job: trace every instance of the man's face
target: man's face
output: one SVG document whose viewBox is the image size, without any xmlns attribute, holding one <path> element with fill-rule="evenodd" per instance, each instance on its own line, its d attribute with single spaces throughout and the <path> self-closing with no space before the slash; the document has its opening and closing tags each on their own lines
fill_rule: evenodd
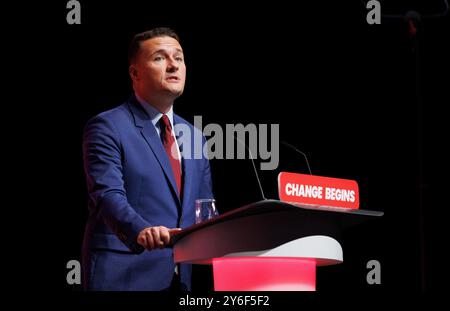
<svg viewBox="0 0 450 311">
<path fill-rule="evenodd" d="M 181 95 L 184 89 L 186 73 L 186 67 L 184 61 L 184 57 L 182 49 L 178 41 L 171 37 L 166 36 L 162 37 L 156 37 L 142 42 L 135 63 L 130 66 L 130 74 L 133 82 L 140 92 L 154 96 L 172 97 L 174 99 Z"/>
</svg>

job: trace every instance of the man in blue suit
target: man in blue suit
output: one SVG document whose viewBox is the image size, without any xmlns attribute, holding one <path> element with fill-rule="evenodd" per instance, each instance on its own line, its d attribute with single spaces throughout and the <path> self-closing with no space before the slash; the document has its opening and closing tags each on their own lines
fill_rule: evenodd
<svg viewBox="0 0 450 311">
<path fill-rule="evenodd" d="M 135 93 L 128 101 L 114 109 L 101 113 L 89 121 L 85 129 L 83 144 L 84 165 L 89 195 L 89 215 L 83 245 L 83 286 L 90 290 L 161 290 L 177 288 L 190 290 L 191 266 L 186 264 L 175 265 L 172 250 L 169 246 L 172 233 L 195 222 L 195 198 L 213 198 L 209 161 L 205 158 L 198 159 L 182 153 L 183 146 L 174 128 L 179 125 L 190 130 L 182 135 L 191 135 L 189 150 L 194 151 L 194 137 L 202 133 L 185 120 L 173 113 L 173 101 L 183 93 L 186 71 L 183 52 L 177 35 L 169 28 L 158 28 L 135 35 L 129 50 L 129 72 Z"/>
</svg>

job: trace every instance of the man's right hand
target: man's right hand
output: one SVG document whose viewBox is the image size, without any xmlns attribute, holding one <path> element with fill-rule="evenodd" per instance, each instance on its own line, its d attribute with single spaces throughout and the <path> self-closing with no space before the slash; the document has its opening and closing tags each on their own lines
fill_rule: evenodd
<svg viewBox="0 0 450 311">
<path fill-rule="evenodd" d="M 149 227 L 142 230 L 139 234 L 137 238 L 137 242 L 141 245 L 148 250 L 152 250 L 158 248 L 162 249 L 170 244 L 171 234 L 181 230 L 181 228 L 177 228 L 169 229 L 163 226 L 157 226 L 153 227 Z"/>
</svg>

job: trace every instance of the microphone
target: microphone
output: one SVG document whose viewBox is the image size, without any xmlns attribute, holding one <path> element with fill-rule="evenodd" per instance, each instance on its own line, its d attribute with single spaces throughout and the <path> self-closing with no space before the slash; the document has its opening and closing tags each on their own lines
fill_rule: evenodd
<svg viewBox="0 0 450 311">
<path fill-rule="evenodd" d="M 282 144 L 286 146 L 287 146 L 303 156 L 306 161 L 306 162 L 308 169 L 310 175 L 312 175 L 311 169 L 307 158 L 306 154 L 298 149 L 292 145 L 284 141 L 281 141 Z"/>
<path fill-rule="evenodd" d="M 264 194 L 264 193 L 260 180 L 257 170 L 255 165 L 253 156 L 250 150 L 246 144 L 241 140 L 237 137 L 233 135 L 234 139 L 242 145 L 248 150 L 253 167 L 256 178 L 258 182 L 259 187 L 261 194 L 263 200 L 267 200 Z"/>
</svg>

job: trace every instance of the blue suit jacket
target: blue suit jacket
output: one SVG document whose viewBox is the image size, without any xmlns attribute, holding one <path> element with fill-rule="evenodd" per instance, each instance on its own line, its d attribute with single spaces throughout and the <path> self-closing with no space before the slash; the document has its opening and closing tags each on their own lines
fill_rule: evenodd
<svg viewBox="0 0 450 311">
<path fill-rule="evenodd" d="M 209 162 L 206 158 L 198 159 L 182 159 L 183 195 L 181 201 L 178 195 L 170 163 L 159 137 L 148 115 L 133 96 L 129 101 L 116 108 L 100 114 L 89 121 L 85 129 L 83 142 L 84 164 L 89 196 L 89 215 L 83 245 L 83 284 L 85 288 L 93 290 L 161 290 L 170 286 L 175 266 L 171 247 L 149 251 L 143 249 L 136 241 L 139 232 L 146 227 L 163 225 L 170 228 L 191 226 L 195 221 L 195 198 L 213 198 Z M 174 114 L 174 124 L 186 124 L 191 131 L 191 150 L 194 150 L 194 135 L 202 134 L 185 120 Z M 181 280 L 190 290 L 191 265 L 181 264 Z"/>
</svg>

